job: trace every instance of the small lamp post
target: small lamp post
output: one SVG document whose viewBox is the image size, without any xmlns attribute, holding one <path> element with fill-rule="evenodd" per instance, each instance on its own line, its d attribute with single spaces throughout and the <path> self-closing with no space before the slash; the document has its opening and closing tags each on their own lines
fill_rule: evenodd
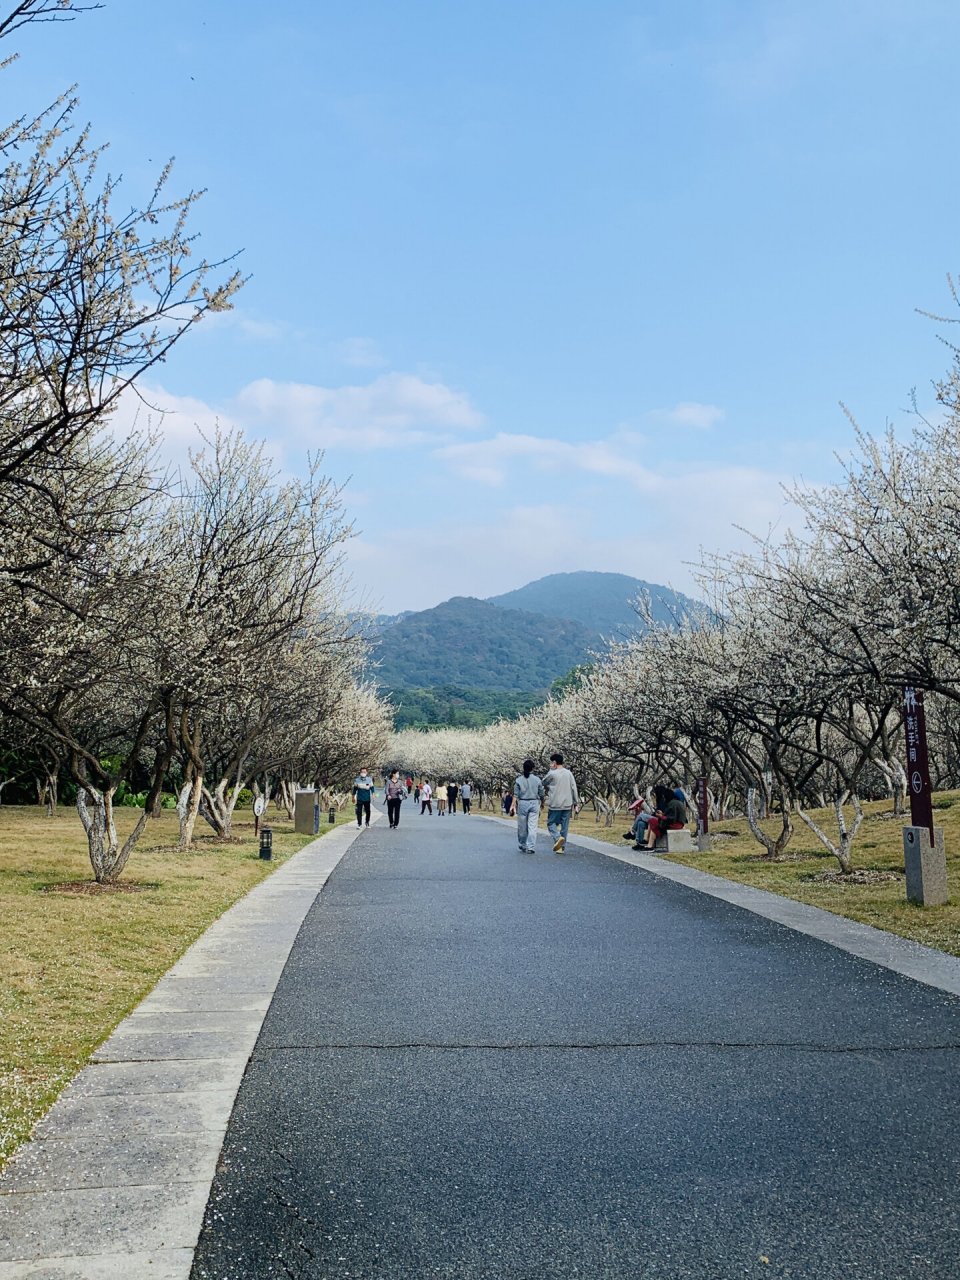
<svg viewBox="0 0 960 1280">
<path fill-rule="evenodd" d="M 272 829 L 264 826 L 260 831 L 259 857 L 263 860 L 272 860 Z"/>
<path fill-rule="evenodd" d="M 335 807 L 331 806 L 328 812 L 328 821 L 329 825 L 335 825 L 336 819 L 336 811 Z"/>
</svg>

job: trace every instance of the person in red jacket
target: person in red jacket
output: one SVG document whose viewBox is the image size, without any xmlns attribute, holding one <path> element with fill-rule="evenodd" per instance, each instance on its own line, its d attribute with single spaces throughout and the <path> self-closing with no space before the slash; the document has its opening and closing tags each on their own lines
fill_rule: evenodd
<svg viewBox="0 0 960 1280">
<path fill-rule="evenodd" d="M 676 788 L 672 794 L 666 805 L 658 809 L 656 814 L 647 825 L 645 843 L 647 848 L 653 848 L 660 835 L 667 830 L 680 830 L 686 825 L 686 802 L 682 789 Z"/>
</svg>

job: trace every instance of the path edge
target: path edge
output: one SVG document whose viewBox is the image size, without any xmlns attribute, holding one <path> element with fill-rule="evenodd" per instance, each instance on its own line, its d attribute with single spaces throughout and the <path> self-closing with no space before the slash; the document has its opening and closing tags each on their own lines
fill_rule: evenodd
<svg viewBox="0 0 960 1280">
<path fill-rule="evenodd" d="M 362 831 L 348 821 L 308 843 L 212 923 L 100 1046 L 9 1161 L 0 1177 L 0 1280 L 128 1280 L 131 1266 L 157 1280 L 188 1280 L 222 1144 L 240 1083 L 300 927 L 327 881 Z"/>
</svg>

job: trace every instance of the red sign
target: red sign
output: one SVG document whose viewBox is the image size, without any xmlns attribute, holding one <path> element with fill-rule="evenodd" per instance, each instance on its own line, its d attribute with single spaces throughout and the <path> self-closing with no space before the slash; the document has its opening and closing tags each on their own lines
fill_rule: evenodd
<svg viewBox="0 0 960 1280">
<path fill-rule="evenodd" d="M 696 781 L 696 787 L 698 818 L 698 832 L 705 835 L 708 833 L 709 817 L 709 805 L 708 780 L 706 776 L 699 776 Z"/>
<path fill-rule="evenodd" d="M 906 752 L 907 758 L 907 774 L 911 808 L 911 825 L 918 827 L 928 827 L 932 846 L 935 840 L 932 799 L 923 698 L 923 691 L 907 685 L 904 692 Z"/>
</svg>

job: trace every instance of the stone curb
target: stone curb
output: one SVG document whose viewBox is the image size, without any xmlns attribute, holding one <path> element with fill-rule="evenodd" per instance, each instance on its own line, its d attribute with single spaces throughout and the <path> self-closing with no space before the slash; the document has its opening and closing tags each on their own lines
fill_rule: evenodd
<svg viewBox="0 0 960 1280">
<path fill-rule="evenodd" d="M 188 1280 L 220 1149 L 240 1082 L 285 964 L 308 909 L 360 831 L 346 822 L 303 848 L 214 922 L 95 1053 L 0 1176 L 0 1280 L 130 1280 L 144 1275 L 156 1280 Z"/>
<path fill-rule="evenodd" d="M 905 976 L 953 995 L 960 995 L 960 958 L 804 903 L 653 856 L 617 847 L 601 840 L 578 834 L 569 837 L 568 844 L 583 847 L 736 906 Z M 477 815 L 512 828 L 512 821 L 490 815 Z"/>
</svg>

